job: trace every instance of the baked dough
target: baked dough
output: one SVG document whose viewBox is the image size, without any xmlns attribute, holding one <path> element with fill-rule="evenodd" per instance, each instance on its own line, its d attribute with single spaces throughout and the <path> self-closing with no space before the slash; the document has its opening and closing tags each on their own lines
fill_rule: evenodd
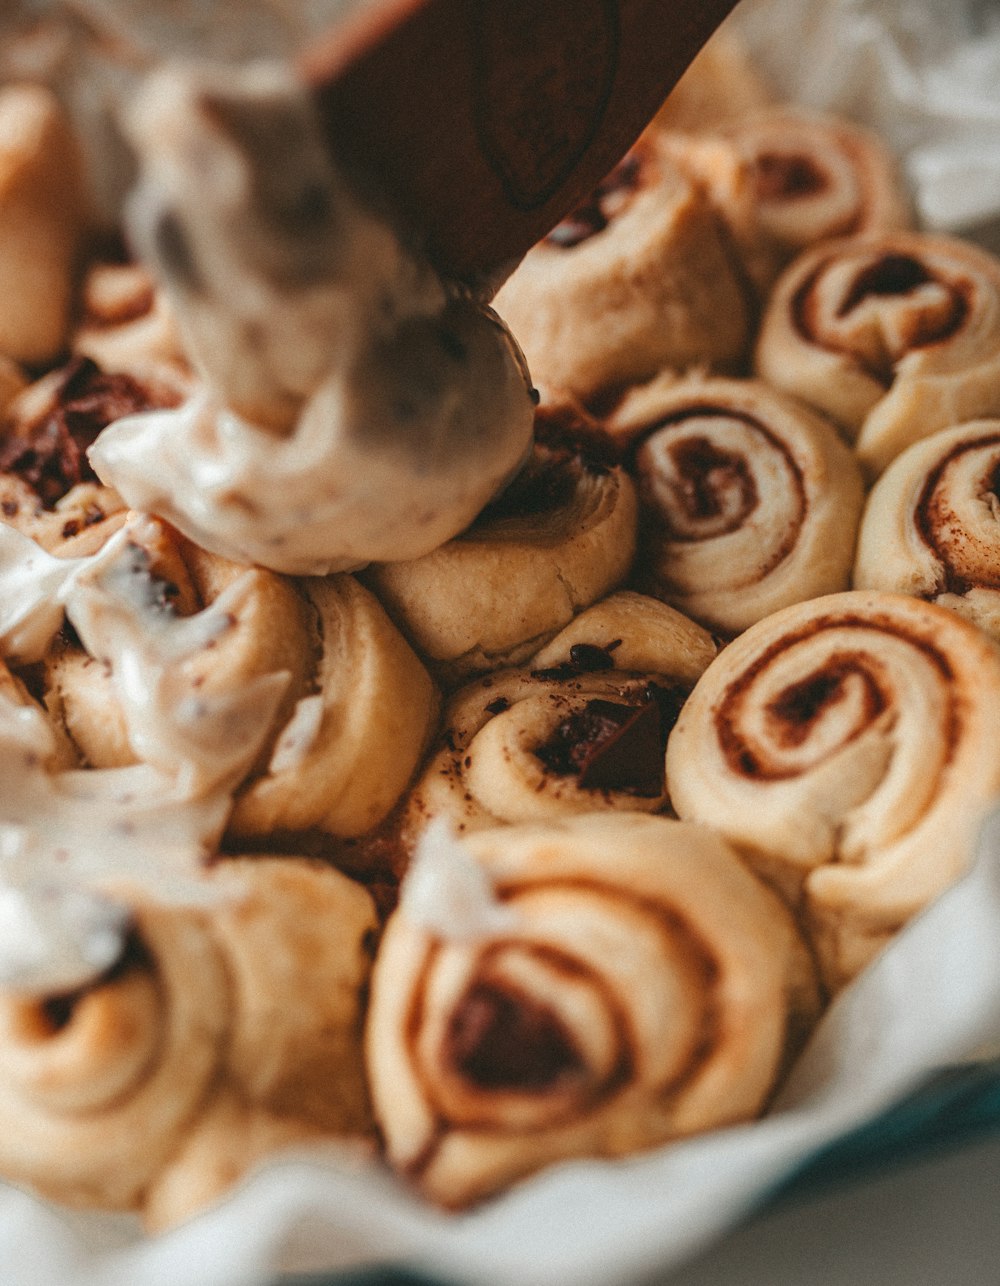
<svg viewBox="0 0 1000 1286">
<path fill-rule="evenodd" d="M 997 491 L 1000 477 L 1000 420 L 979 420 L 935 433 L 901 453 L 878 480 L 867 501 L 860 532 L 854 575 L 854 587 L 910 593 L 956 611 L 1000 641 L 1000 528 Z"/>
<path fill-rule="evenodd" d="M 760 621 L 729 645 L 705 673 L 683 707 L 667 748 L 667 782 L 678 815 L 714 826 L 784 891 L 808 925 L 830 986 L 839 986 L 857 973 L 899 927 L 964 873 L 971 861 L 981 822 L 1000 790 L 1000 748 L 995 734 L 1000 713 L 1000 650 L 977 629 L 943 608 L 901 595 L 855 590 L 793 606 Z"/>
<path fill-rule="evenodd" d="M 373 565 L 364 577 L 402 629 L 447 685 L 484 670 L 521 663 L 580 611 L 624 582 L 635 555 L 637 507 L 632 480 L 621 467 L 601 463 L 568 437 L 563 441 L 538 441 L 525 468 L 465 532 L 419 560 Z M 549 407 L 535 418 L 541 428 L 554 421 L 562 432 L 572 433 L 572 422 L 599 430 L 581 410 Z"/>
<path fill-rule="evenodd" d="M 830 415 L 854 444 L 865 471 L 874 477 L 911 442 L 964 420 L 1000 413 L 1000 261 L 983 249 L 955 239 L 911 231 L 827 243 L 803 254 L 781 277 L 767 306 L 756 350 L 756 368 L 762 377 Z"/>
<path fill-rule="evenodd" d="M 479 877 L 485 905 L 477 916 L 460 891 L 453 902 L 447 877 L 419 905 L 408 878 L 399 909 L 388 924 L 374 973 L 367 1036 L 367 1060 L 374 1104 L 390 1163 L 432 1200 L 449 1208 L 465 1206 L 552 1162 L 574 1157 L 621 1156 L 680 1136 L 751 1118 L 761 1110 L 818 1007 L 810 961 L 790 918 L 778 899 L 748 872 L 725 842 L 706 828 L 633 814 L 583 816 L 546 825 L 492 829 L 471 835 L 460 844 Z"/>
<path fill-rule="evenodd" d="M 0 1173 L 66 1204 L 122 1209 L 150 1207 L 159 1226 L 192 1213 L 190 1201 L 214 1198 L 220 1190 L 192 1169 L 191 1141 L 210 1129 L 221 1100 L 230 1105 L 228 1157 L 237 1174 L 259 1159 L 261 1134 L 273 1145 L 294 1134 L 339 1135 L 368 1129 L 369 1117 L 361 1061 L 361 996 L 370 966 L 374 911 L 366 891 L 331 869 L 289 859 L 252 859 L 225 863 L 206 890 L 212 908 L 159 905 L 130 894 L 133 923 L 118 962 L 78 990 L 59 995 L 0 993 Z M 178 1167 L 189 1170 L 184 1183 L 175 1183 Z"/>
<path fill-rule="evenodd" d="M 404 846 L 409 850 L 430 818 L 446 816 L 461 834 L 497 823 L 535 821 L 604 809 L 620 813 L 663 810 L 668 804 L 663 769 L 663 748 L 683 699 L 717 650 L 708 633 L 662 602 L 623 590 L 582 612 L 523 668 L 497 671 L 458 690 L 444 706 L 441 731 L 422 772 L 404 804 L 401 823 Z"/>
<path fill-rule="evenodd" d="M 749 339 L 750 297 L 728 235 L 702 184 L 680 168 L 656 133 L 648 132 L 583 206 L 532 248 L 495 297 L 494 304 L 521 343 L 536 384 L 566 390 L 592 405 L 628 383 L 650 378 L 664 366 L 683 369 L 696 364 L 731 365 L 742 357 Z"/>
<path fill-rule="evenodd" d="M 859 466 L 831 423 L 792 398 L 760 382 L 696 375 L 679 381 L 663 377 L 629 392 L 606 422 L 608 430 L 627 446 L 640 497 L 640 550 L 634 575 L 641 587 L 723 635 L 733 635 L 782 606 L 848 587 L 863 492 Z"/>
</svg>

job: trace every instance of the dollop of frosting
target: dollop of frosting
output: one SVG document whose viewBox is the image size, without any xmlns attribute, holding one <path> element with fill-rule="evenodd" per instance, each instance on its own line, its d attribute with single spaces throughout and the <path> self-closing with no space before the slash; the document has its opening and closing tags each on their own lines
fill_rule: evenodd
<svg viewBox="0 0 1000 1286">
<path fill-rule="evenodd" d="M 488 873 L 456 836 L 448 819 L 439 816 L 429 823 L 418 839 L 410 867 L 401 885 L 400 906 L 409 921 L 438 937 L 445 939 L 472 940 L 501 936 L 516 930 L 521 922 L 517 913 L 499 900 Z"/>
<path fill-rule="evenodd" d="M 530 446 L 534 406 L 524 361 L 508 330 L 490 309 L 439 280 L 387 225 L 358 202 L 332 164 L 304 90 L 285 73 L 252 67 L 221 85 L 190 69 L 168 66 L 153 76 L 126 124 L 139 155 L 140 180 L 131 204 L 132 237 L 167 289 L 192 360 L 204 377 L 205 389 L 181 409 L 128 416 L 106 429 L 89 453 L 95 471 L 132 505 L 167 518 L 188 536 L 217 553 L 294 574 L 324 574 L 377 561 L 417 558 L 463 530 L 522 463 Z"/>
<path fill-rule="evenodd" d="M 88 984 L 118 963 L 126 946 L 130 917 L 126 904 L 86 889 L 47 884 L 18 889 L 0 886 L 0 989 L 31 994 L 65 994 Z"/>
<path fill-rule="evenodd" d="M 109 663 L 135 755 L 176 780 L 181 797 L 234 787 L 250 768 L 271 726 L 289 678 L 285 672 L 264 675 L 234 690 L 208 696 L 195 691 L 183 664 L 231 628 L 250 583 L 250 572 L 233 583 L 204 610 L 187 617 L 178 616 L 160 594 L 143 545 L 143 528 L 154 520 L 135 514 L 95 556 L 61 560 L 40 549 L 29 537 L 0 524 L 0 645 L 26 662 L 40 658 L 67 616 L 91 657 Z"/>
</svg>

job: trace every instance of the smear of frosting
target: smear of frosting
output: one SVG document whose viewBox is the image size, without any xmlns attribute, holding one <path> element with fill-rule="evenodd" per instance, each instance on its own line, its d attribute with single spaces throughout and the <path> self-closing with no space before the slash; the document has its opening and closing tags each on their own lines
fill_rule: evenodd
<svg viewBox="0 0 1000 1286">
<path fill-rule="evenodd" d="M 517 929 L 521 920 L 515 911 L 499 901 L 487 871 L 455 835 L 448 819 L 441 817 L 432 820 L 422 833 L 416 845 L 412 862 L 401 888 L 400 906 L 408 919 L 439 938 L 469 940 L 499 936 Z"/>
<path fill-rule="evenodd" d="M 10 527 L 0 525 L 0 648 L 24 662 L 41 658 L 67 616 L 90 655 L 111 665 L 114 686 L 123 711 L 130 745 L 138 757 L 174 779 L 181 797 L 234 787 L 248 771 L 269 732 L 288 681 L 287 672 L 264 675 L 229 692 L 203 696 L 192 685 L 183 664 L 232 628 L 251 584 L 252 571 L 234 582 L 207 608 L 188 617 L 178 616 L 160 596 L 143 545 L 144 530 L 152 521 L 137 514 L 95 556 L 59 560 Z"/>
</svg>

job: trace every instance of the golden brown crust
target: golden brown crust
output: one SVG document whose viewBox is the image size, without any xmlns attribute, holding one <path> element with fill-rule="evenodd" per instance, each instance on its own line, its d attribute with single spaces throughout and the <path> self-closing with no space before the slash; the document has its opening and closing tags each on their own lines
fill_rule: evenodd
<svg viewBox="0 0 1000 1286">
<path fill-rule="evenodd" d="M 575 1156 L 618 1156 L 679 1136 L 751 1117 L 761 1110 L 782 1066 L 791 1029 L 816 1017 L 816 983 L 803 946 L 779 901 L 749 874 L 724 842 L 705 829 L 635 814 L 628 816 L 584 816 L 554 824 L 490 830 L 468 837 L 469 859 L 482 864 L 508 921 L 490 933 L 444 935 L 412 918 L 405 900 L 389 924 L 374 976 L 366 1049 L 374 1101 L 391 1163 L 427 1196 L 448 1208 L 466 1205 L 553 1161 Z"/>
<path fill-rule="evenodd" d="M 588 204 L 533 248 L 496 296 L 495 306 L 519 338 L 535 383 L 567 390 L 589 403 L 601 392 L 650 377 L 665 366 L 683 369 L 696 364 L 727 365 L 740 360 L 748 340 L 749 299 L 721 221 L 701 185 L 679 169 L 652 132 L 640 142 Z"/>
<path fill-rule="evenodd" d="M 1000 413 L 1000 260 L 974 245 L 948 237 L 902 232 L 827 243 L 799 257 L 779 280 L 767 307 L 756 349 L 756 369 L 763 378 L 830 415 L 853 442 L 865 470 L 875 476 L 911 442 L 963 420 Z"/>
<path fill-rule="evenodd" d="M 639 586 L 724 635 L 733 635 L 773 611 L 794 602 L 847 588 L 863 496 L 860 468 L 830 422 L 761 382 L 695 375 L 681 380 L 661 378 L 629 392 L 606 423 L 610 432 L 629 443 L 628 456 L 640 497 L 640 550 L 634 575 Z"/>
<path fill-rule="evenodd" d="M 832 987 L 839 985 L 862 968 L 891 934 L 967 869 L 982 819 L 1000 787 L 1000 758 L 995 731 L 1000 713 L 1000 651 L 975 628 L 942 608 L 894 594 L 854 591 L 789 607 L 752 627 L 727 647 L 704 674 L 682 711 L 668 747 L 667 772 L 671 797 L 680 817 L 710 823 L 741 848 L 803 911 Z"/>
</svg>

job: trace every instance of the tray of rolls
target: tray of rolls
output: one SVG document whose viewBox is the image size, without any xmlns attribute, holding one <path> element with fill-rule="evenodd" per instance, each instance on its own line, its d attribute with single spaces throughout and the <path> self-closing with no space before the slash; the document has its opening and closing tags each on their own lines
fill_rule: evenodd
<svg viewBox="0 0 1000 1286">
<path fill-rule="evenodd" d="M 11 1281 L 156 1281 L 253 1282 L 281 1272 L 401 1261 L 462 1281 L 613 1281 L 680 1260 L 762 1201 L 804 1164 L 955 1063 L 986 1071 L 1000 1020 L 1000 831 L 1000 259 L 932 214 L 942 199 L 910 152 L 845 111 L 794 100 L 755 55 L 765 4 L 724 27 L 619 166 L 513 269 L 489 300 L 446 283 L 329 168 L 298 90 L 274 68 L 162 68 L 134 83 L 122 125 L 137 168 L 123 228 L 94 215 L 78 102 L 51 88 L 52 55 L 33 26 L 5 53 L 0 103 L 0 1038 L 0 1215 Z"/>
</svg>

